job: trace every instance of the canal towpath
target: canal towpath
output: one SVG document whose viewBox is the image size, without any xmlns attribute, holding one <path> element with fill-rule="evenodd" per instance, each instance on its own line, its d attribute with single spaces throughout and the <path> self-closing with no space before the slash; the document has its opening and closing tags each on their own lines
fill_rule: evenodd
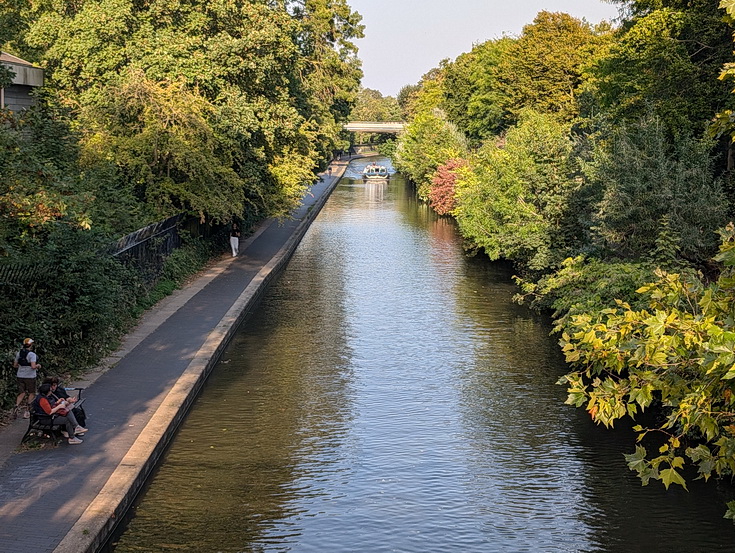
<svg viewBox="0 0 735 553">
<path fill-rule="evenodd" d="M 63 441 L 58 447 L 24 450 L 17 449 L 29 422 L 21 418 L 0 429 L 0 553 L 91 553 L 100 548 L 143 486 L 237 327 L 255 306 L 266 287 L 281 271 L 348 166 L 350 159 L 335 160 L 289 219 L 264 221 L 252 235 L 241 241 L 238 257 L 224 256 L 188 284 L 152 308 L 124 339 L 120 348 L 81 380 L 67 385 L 83 386 L 89 431 L 80 445 L 70 445 Z"/>
</svg>

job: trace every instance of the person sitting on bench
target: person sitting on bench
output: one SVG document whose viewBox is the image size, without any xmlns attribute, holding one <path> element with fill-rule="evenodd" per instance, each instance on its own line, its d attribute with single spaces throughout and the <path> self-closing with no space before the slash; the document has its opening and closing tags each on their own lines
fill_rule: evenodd
<svg viewBox="0 0 735 553">
<path fill-rule="evenodd" d="M 88 430 L 80 426 L 71 410 L 72 404 L 62 400 L 56 401 L 51 398 L 51 385 L 47 384 L 43 384 L 39 387 L 38 394 L 32 403 L 33 412 L 39 414 L 51 415 L 56 414 L 55 422 L 66 427 L 66 431 L 62 431 L 62 435 L 67 438 L 69 444 L 80 444 L 84 441 L 79 438 L 75 435 L 84 433 Z"/>
<path fill-rule="evenodd" d="M 66 400 L 67 402 L 72 404 L 72 412 L 77 421 L 80 426 L 84 427 L 86 420 L 86 413 L 81 405 L 77 407 L 76 403 L 79 399 L 78 397 L 70 396 L 66 389 L 60 385 L 60 379 L 55 376 L 49 376 L 43 380 L 42 384 L 49 384 L 51 387 L 51 394 L 48 399 L 55 401 Z M 74 388 L 77 390 L 81 390 L 81 388 Z"/>
</svg>

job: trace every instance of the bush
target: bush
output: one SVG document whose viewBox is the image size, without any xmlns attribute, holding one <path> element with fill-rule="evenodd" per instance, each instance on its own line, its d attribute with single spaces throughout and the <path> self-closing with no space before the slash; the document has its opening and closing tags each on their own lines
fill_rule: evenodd
<svg viewBox="0 0 735 553">
<path fill-rule="evenodd" d="M 2 276 L 0 302 L 0 347 L 5 356 L 4 369 L 10 366 L 23 338 L 31 336 L 36 340 L 38 353 L 45 371 L 73 374 L 99 360 L 101 356 L 115 346 L 118 338 L 132 321 L 131 309 L 142 289 L 142 282 L 135 273 L 125 267 L 112 257 L 102 254 L 108 243 L 104 236 L 59 225 L 51 230 L 44 241 L 25 254 L 4 260 L 0 269 Z M 4 381 L 11 380 L 0 400 L 5 407 L 12 405 L 15 371 L 11 368 L 3 371 Z"/>
<path fill-rule="evenodd" d="M 640 286 L 654 278 L 654 266 L 644 263 L 606 262 L 596 259 L 588 259 L 583 256 L 565 259 L 560 269 L 543 277 L 536 284 L 516 277 L 517 283 L 521 286 L 522 294 L 516 296 L 517 300 L 529 303 L 533 308 L 552 310 L 557 330 L 562 330 L 570 316 L 582 313 L 598 313 L 602 310 L 616 305 L 616 300 L 621 299 L 641 309 L 645 304 L 645 299 L 635 292 Z"/>
<path fill-rule="evenodd" d="M 457 171 L 462 168 L 467 166 L 467 162 L 462 159 L 450 159 L 446 163 L 439 166 L 433 176 L 429 192 L 429 202 L 431 207 L 440 215 L 446 215 L 451 213 L 454 209 L 456 205 L 455 189 L 457 178 Z"/>
<path fill-rule="evenodd" d="M 139 297 L 133 313 L 136 318 L 159 301 L 172 293 L 177 289 L 190 277 L 204 267 L 211 258 L 221 252 L 218 235 L 211 241 L 206 241 L 200 238 L 194 238 L 189 235 L 182 235 L 183 244 L 166 258 L 161 276 L 147 293 Z"/>
<path fill-rule="evenodd" d="M 717 251 L 717 229 L 725 225 L 728 207 L 721 183 L 713 174 L 712 144 L 689 137 L 677 137 L 672 141 L 666 134 L 660 119 L 649 116 L 616 129 L 609 138 L 595 148 L 594 159 L 587 168 L 587 178 L 604 191 L 597 208 L 595 229 L 602 245 L 613 255 L 639 260 L 646 257 L 657 248 L 656 239 L 660 235 L 662 219 L 676 232 L 679 256 L 693 263 L 703 263 Z"/>
<path fill-rule="evenodd" d="M 733 383 L 735 379 L 735 326 L 732 314 L 735 307 L 735 225 L 731 224 L 719 233 L 723 239 L 716 259 L 722 270 L 715 282 L 707 283 L 696 275 L 656 270 L 655 278 L 637 290 L 646 306 L 640 309 L 620 300 L 611 308 L 572 317 L 560 340 L 567 361 L 574 369 L 559 380 L 569 393 L 566 403 L 585 408 L 593 421 L 612 427 L 618 419 L 634 419 L 646 409 L 656 406 L 663 416 L 641 422 L 632 428 L 637 434 L 635 452 L 625 455 L 629 468 L 638 474 L 644 485 L 653 480 L 660 480 L 667 489 L 672 483 L 686 487 L 685 475 L 691 466 L 697 469 L 697 478 L 730 477 L 735 473 L 735 398 Z M 653 448 L 644 438 L 649 434 L 663 438 Z M 735 520 L 735 502 L 729 502 L 726 517 Z"/>
</svg>

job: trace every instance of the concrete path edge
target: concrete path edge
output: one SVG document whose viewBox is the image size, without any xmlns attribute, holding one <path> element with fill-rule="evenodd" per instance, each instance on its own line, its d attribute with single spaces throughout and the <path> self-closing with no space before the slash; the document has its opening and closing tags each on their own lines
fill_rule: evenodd
<svg viewBox="0 0 735 553">
<path fill-rule="evenodd" d="M 307 211 L 291 237 L 271 260 L 262 268 L 209 335 L 184 372 L 174 385 L 128 452 L 121 461 L 100 492 L 55 549 L 53 553 L 94 553 L 104 546 L 133 503 L 162 456 L 219 358 L 240 325 L 254 309 L 270 283 L 277 277 L 288 262 L 311 224 L 331 194 L 346 169 L 346 164 L 338 167 L 330 184 Z"/>
</svg>

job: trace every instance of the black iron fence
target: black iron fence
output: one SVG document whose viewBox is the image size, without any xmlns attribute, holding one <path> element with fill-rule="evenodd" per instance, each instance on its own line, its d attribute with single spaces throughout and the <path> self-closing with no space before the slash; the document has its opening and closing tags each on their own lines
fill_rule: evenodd
<svg viewBox="0 0 735 553">
<path fill-rule="evenodd" d="M 128 266 L 134 267 L 145 281 L 150 283 L 156 280 L 161 273 L 166 257 L 181 245 L 181 237 L 179 233 L 179 225 L 184 215 L 177 215 L 164 220 L 154 223 L 125 236 L 111 246 L 109 253 Z"/>
</svg>

